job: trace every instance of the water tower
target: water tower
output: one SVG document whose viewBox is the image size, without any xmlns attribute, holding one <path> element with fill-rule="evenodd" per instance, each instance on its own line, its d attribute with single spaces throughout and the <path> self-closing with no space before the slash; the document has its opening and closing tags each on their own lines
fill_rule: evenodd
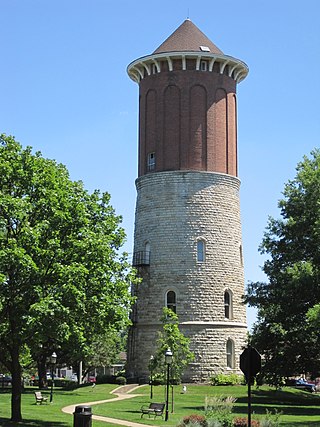
<svg viewBox="0 0 320 427">
<path fill-rule="evenodd" d="M 132 290 L 137 299 L 134 307 L 128 345 L 127 376 L 133 378 L 148 377 L 148 361 L 154 352 L 163 307 L 167 306 L 178 314 L 180 330 L 191 340 L 190 348 L 195 354 L 195 360 L 185 372 L 185 381 L 205 381 L 212 373 L 239 373 L 239 358 L 247 335 L 246 308 L 242 301 L 244 290 L 244 276 L 240 211 L 237 145 L 237 109 L 236 86 L 249 73 L 246 64 L 222 52 L 189 20 L 185 20 L 152 54 L 133 61 L 128 67 L 128 74 L 139 86 L 139 156 L 135 221 L 133 265 L 137 268 L 143 282 Z"/>
</svg>

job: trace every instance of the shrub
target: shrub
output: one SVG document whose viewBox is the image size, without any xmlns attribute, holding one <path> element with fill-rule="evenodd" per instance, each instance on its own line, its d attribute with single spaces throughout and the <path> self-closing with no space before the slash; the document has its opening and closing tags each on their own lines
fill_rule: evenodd
<svg viewBox="0 0 320 427">
<path fill-rule="evenodd" d="M 103 374 L 101 375 L 97 375 L 96 379 L 96 383 L 99 384 L 116 384 L 116 376 L 112 375 L 107 375 Z"/>
<path fill-rule="evenodd" d="M 223 427 L 223 426 L 222 422 L 218 421 L 220 420 L 214 419 L 208 419 L 207 421 L 208 427 Z"/>
<path fill-rule="evenodd" d="M 196 426 L 203 427 L 207 427 L 207 422 L 204 416 L 203 416 L 199 414 L 192 414 L 188 416 L 186 416 L 184 417 L 179 425 L 179 427 L 183 427 L 187 426 L 189 427 Z"/>
<path fill-rule="evenodd" d="M 153 375 L 152 381 L 153 385 L 163 385 L 167 382 L 166 381 L 165 377 L 163 373 L 157 373 Z"/>
<path fill-rule="evenodd" d="M 68 379 L 60 378 L 55 378 L 54 381 L 54 386 L 57 387 L 61 387 L 63 388 L 68 387 L 69 384 L 77 384 L 77 383 L 72 381 Z M 48 382 L 48 387 L 51 387 L 52 384 L 52 380 L 50 379 L 48 379 L 47 384 Z"/>
<path fill-rule="evenodd" d="M 126 378 L 122 376 L 117 376 L 115 382 L 116 380 L 116 384 L 121 385 L 125 385 L 126 383 Z"/>
<path fill-rule="evenodd" d="M 280 424 L 280 417 L 282 414 L 282 412 L 278 412 L 276 409 L 274 414 L 272 414 L 272 411 L 270 411 L 266 410 L 266 414 L 265 417 L 261 418 L 260 423 L 260 427 L 278 427 Z"/>
<path fill-rule="evenodd" d="M 74 390 L 80 386 L 83 386 L 83 384 L 79 385 L 76 381 L 68 381 L 64 387 L 64 389 L 70 391 Z"/>
<path fill-rule="evenodd" d="M 249 419 L 245 418 L 238 417 L 233 420 L 233 426 L 236 427 L 247 427 L 248 425 L 248 420 Z M 260 425 L 259 421 L 253 420 L 251 420 L 251 427 L 259 427 Z"/>
<path fill-rule="evenodd" d="M 107 375 L 101 374 L 103 375 L 97 375 L 96 379 L 96 383 L 99 384 L 105 384 L 109 383 L 111 377 Z"/>
<path fill-rule="evenodd" d="M 205 411 L 207 420 L 211 426 L 215 422 L 220 422 L 221 427 L 232 427 L 232 417 L 231 415 L 236 399 L 231 396 L 224 397 L 222 396 L 209 396 L 211 397 L 206 396 L 205 401 Z"/>
<path fill-rule="evenodd" d="M 219 413 L 226 414 L 230 414 L 232 411 L 235 403 L 237 399 L 230 396 L 225 397 L 223 396 L 206 396 L 205 399 L 205 410 L 207 418 L 212 414 L 221 414 Z"/>
<path fill-rule="evenodd" d="M 231 416 L 226 416 L 218 415 L 217 418 L 211 418 L 207 420 L 208 422 L 208 427 L 233 427 L 233 423 L 231 418 L 229 417 Z"/>
<path fill-rule="evenodd" d="M 216 374 L 211 377 L 210 380 L 211 385 L 215 386 L 220 385 L 232 385 L 243 384 L 244 382 L 244 378 L 242 375 L 232 374 Z"/>
</svg>

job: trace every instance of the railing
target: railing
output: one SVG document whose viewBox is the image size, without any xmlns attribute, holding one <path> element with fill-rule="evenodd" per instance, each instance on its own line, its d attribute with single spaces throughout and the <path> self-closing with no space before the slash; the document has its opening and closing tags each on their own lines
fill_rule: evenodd
<svg viewBox="0 0 320 427">
<path fill-rule="evenodd" d="M 150 265 L 150 251 L 135 251 L 133 255 L 132 265 L 136 267 L 141 266 L 146 266 Z"/>
</svg>

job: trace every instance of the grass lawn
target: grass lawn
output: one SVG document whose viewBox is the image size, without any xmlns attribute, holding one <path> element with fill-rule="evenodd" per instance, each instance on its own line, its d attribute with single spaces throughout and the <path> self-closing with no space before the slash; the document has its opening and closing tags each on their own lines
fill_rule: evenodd
<svg viewBox="0 0 320 427">
<path fill-rule="evenodd" d="M 188 385 L 186 394 L 181 394 L 181 385 L 174 388 L 174 410 L 171 414 L 171 402 L 169 409 L 169 420 L 166 422 L 160 418 L 154 420 L 145 416 L 141 419 L 140 406 L 150 402 L 150 386 L 139 387 L 131 393 L 140 395 L 130 399 L 102 404 L 92 405 L 92 411 L 94 415 L 99 415 L 162 427 L 167 426 L 176 426 L 183 416 L 196 413 L 203 414 L 203 409 L 206 396 L 220 395 L 225 396 L 232 396 L 237 398 L 234 410 L 234 416 L 247 416 L 247 388 L 243 386 L 217 386 L 219 387 Z M 110 393 L 116 386 L 109 385 L 98 385 L 93 389 L 89 386 L 70 391 L 66 391 L 58 389 L 54 390 L 54 398 L 51 404 L 36 405 L 34 395 L 35 388 L 27 388 L 22 397 L 22 412 L 24 421 L 20 423 L 10 423 L 10 404 L 11 394 L 0 390 L 0 425 L 4 427 L 13 427 L 17 426 L 30 427 L 73 427 L 73 416 L 62 412 L 61 408 L 73 404 L 103 400 L 114 397 Z M 268 387 L 263 387 L 256 389 L 252 387 L 252 400 L 253 420 L 266 413 L 266 408 L 270 411 L 277 409 L 283 413 L 281 417 L 281 427 L 291 427 L 320 426 L 320 395 L 313 394 L 285 387 L 281 392 Z M 165 390 L 163 386 L 155 386 L 153 390 L 153 402 L 165 402 Z M 114 427 L 116 425 L 93 420 L 92 427 Z"/>
<path fill-rule="evenodd" d="M 115 389 L 116 385 L 107 384 L 97 386 L 93 389 L 90 387 L 84 387 L 71 391 L 66 391 L 59 389 L 54 389 L 53 402 L 48 404 L 36 405 L 35 400 L 34 391 L 39 390 L 35 387 L 30 387 L 26 388 L 25 392 L 22 396 L 22 411 L 23 421 L 20 423 L 14 423 L 9 421 L 11 416 L 11 391 L 3 392 L 0 387 L 0 426 L 9 427 L 73 427 L 73 415 L 66 414 L 61 411 L 63 407 L 74 404 L 80 404 L 86 402 L 98 400 L 103 400 L 115 397 L 114 395 L 110 395 L 110 392 Z M 93 427 L 115 427 L 115 425 L 97 421 L 93 421 Z M 50 391 L 43 391 L 42 394 L 48 397 L 49 402 Z"/>
<path fill-rule="evenodd" d="M 181 394 L 181 387 L 176 387 L 174 393 L 174 414 L 171 413 L 171 404 L 169 408 L 169 419 L 167 423 L 159 419 L 155 420 L 146 418 L 140 419 L 140 410 L 141 405 L 149 403 L 149 399 L 150 387 L 146 386 L 133 391 L 132 394 L 143 394 L 142 396 L 136 397 L 129 401 L 120 401 L 112 403 L 103 404 L 95 406 L 93 410 L 95 414 L 107 416 L 137 422 L 142 422 L 150 425 L 169 426 L 173 426 L 177 425 L 183 416 L 195 413 L 203 414 L 205 397 L 214 395 L 225 396 L 231 396 L 237 398 L 233 413 L 236 416 L 247 417 L 247 386 L 202 386 L 188 385 L 186 394 Z M 283 413 L 281 417 L 281 426 L 290 427 L 320 426 L 320 395 L 317 395 L 290 388 L 284 388 L 281 392 L 269 387 L 264 386 L 257 389 L 252 387 L 252 403 L 253 419 L 257 419 L 265 414 L 267 409 L 274 412 L 276 410 Z M 164 394 L 165 390 L 163 386 L 154 387 L 153 401 L 158 402 L 164 402 L 165 398 Z"/>
</svg>

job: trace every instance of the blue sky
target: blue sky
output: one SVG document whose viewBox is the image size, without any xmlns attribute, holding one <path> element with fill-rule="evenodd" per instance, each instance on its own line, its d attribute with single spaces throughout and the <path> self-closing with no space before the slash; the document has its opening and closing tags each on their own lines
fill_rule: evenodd
<svg viewBox="0 0 320 427">
<path fill-rule="evenodd" d="M 1 57 L 0 78 L 0 131 L 15 136 L 24 146 L 29 145 L 44 155 L 66 165 L 73 180 L 82 180 L 89 191 L 97 188 L 111 193 L 111 202 L 117 213 L 123 215 L 123 223 L 128 239 L 124 249 L 131 253 L 136 192 L 134 183 L 137 172 L 138 86 L 129 79 L 125 69 L 131 61 L 152 53 L 188 16 L 224 53 L 242 60 L 249 65 L 249 75 L 238 87 L 238 116 L 239 172 L 241 183 L 241 202 L 246 282 L 265 279 L 260 267 L 264 258 L 257 252 L 270 214 L 274 217 L 280 216 L 277 207 L 285 182 L 294 177 L 296 164 L 314 148 L 319 146 L 320 122 L 319 100 L 320 96 L 320 4 L 319 0 L 225 0 L 221 2 L 210 0 L 163 0 L 159 2 L 141 1 L 75 0 L 0 0 L 0 53 Z M 250 326 L 255 318 L 255 310 L 248 310 L 248 321 Z"/>
</svg>

